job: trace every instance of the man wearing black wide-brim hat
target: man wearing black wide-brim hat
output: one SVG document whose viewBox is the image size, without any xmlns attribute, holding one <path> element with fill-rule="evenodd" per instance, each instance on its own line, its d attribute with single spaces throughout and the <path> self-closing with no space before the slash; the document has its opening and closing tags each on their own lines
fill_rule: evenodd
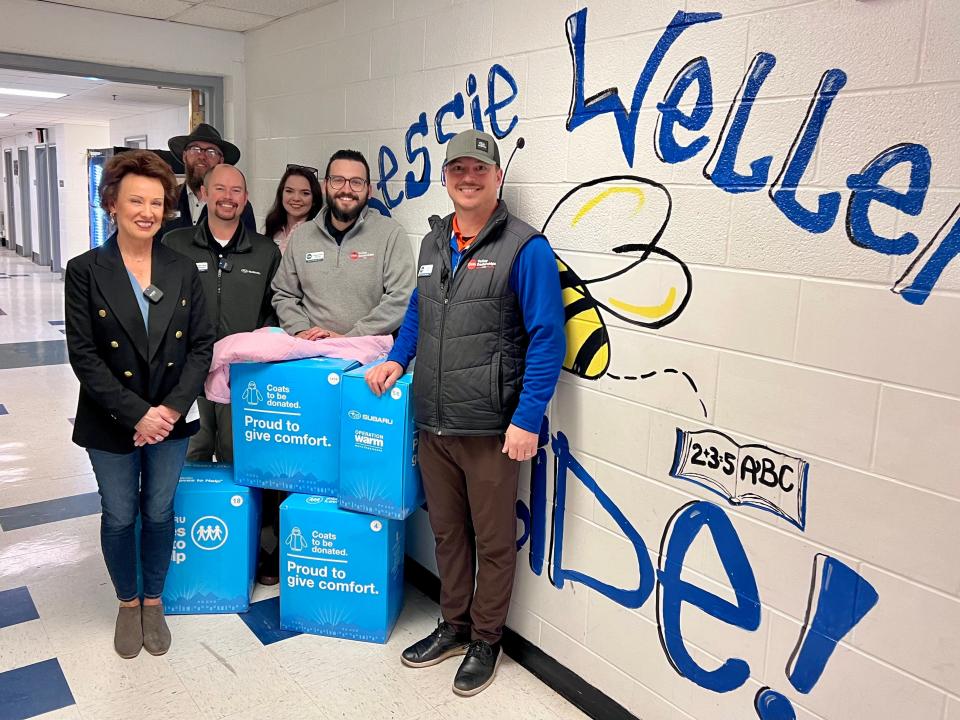
<svg viewBox="0 0 960 720">
<path fill-rule="evenodd" d="M 209 124 L 201 123 L 188 135 L 171 137 L 168 142 L 168 147 L 175 157 L 181 160 L 185 169 L 186 181 L 179 189 L 178 202 L 175 217 L 163 225 L 160 236 L 172 230 L 196 225 L 206 215 L 206 206 L 202 199 L 200 191 L 205 174 L 213 167 L 222 163 L 234 165 L 239 161 L 241 154 L 237 146 L 223 139 L 218 131 Z M 252 231 L 256 232 L 256 222 L 252 206 L 248 202 L 243 211 L 241 219 L 244 225 Z"/>
</svg>

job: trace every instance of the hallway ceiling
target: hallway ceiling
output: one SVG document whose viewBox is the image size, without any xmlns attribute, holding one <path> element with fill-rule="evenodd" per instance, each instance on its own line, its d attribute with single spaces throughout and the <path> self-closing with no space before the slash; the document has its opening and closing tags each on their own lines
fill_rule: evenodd
<svg viewBox="0 0 960 720">
<path fill-rule="evenodd" d="M 189 90 L 165 88 L 112 82 L 100 79 L 19 71 L 0 68 L 0 88 L 13 88 L 67 93 L 65 97 L 58 99 L 49 99 L 4 95 L 0 95 L 0 113 L 8 113 L 9 117 L 0 117 L 0 138 L 36 128 L 62 123 L 107 125 L 110 120 L 177 107 L 186 107 L 189 100 Z"/>
<path fill-rule="evenodd" d="M 332 3 L 335 0 L 272 0 L 268 3 L 261 0 L 42 0 L 47 2 L 140 17 L 170 21 L 214 29 L 243 32 L 265 26 L 276 19 Z"/>
</svg>

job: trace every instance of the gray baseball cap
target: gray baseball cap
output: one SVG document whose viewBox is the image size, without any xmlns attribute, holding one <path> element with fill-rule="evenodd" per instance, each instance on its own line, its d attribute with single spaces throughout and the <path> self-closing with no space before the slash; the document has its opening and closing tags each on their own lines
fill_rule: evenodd
<svg viewBox="0 0 960 720">
<path fill-rule="evenodd" d="M 498 146 L 494 137 L 486 133 L 474 129 L 470 129 L 461 132 L 454 136 L 447 144 L 444 166 L 457 158 L 468 157 L 500 167 L 500 155 Z"/>
</svg>

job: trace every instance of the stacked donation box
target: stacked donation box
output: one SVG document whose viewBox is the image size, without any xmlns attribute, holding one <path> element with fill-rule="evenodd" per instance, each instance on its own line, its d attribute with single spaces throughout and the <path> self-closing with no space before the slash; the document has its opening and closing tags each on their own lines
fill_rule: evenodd
<svg viewBox="0 0 960 720">
<path fill-rule="evenodd" d="M 228 464 L 191 462 L 184 465 L 174 500 L 174 547 L 162 597 L 166 614 L 238 613 L 248 611 L 254 584 L 259 539 L 261 501 L 259 490 L 234 484 L 232 466 Z"/>
<path fill-rule="evenodd" d="M 291 493 L 280 507 L 280 620 L 282 629 L 360 640 L 385 643 L 400 612 L 403 598 L 404 521 L 423 501 L 416 451 L 410 375 L 404 375 L 392 390 L 378 399 L 367 387 L 364 376 L 368 367 L 349 360 L 314 358 L 286 362 L 233 364 L 230 371 L 234 436 L 234 478 L 237 485 L 281 490 Z"/>
</svg>

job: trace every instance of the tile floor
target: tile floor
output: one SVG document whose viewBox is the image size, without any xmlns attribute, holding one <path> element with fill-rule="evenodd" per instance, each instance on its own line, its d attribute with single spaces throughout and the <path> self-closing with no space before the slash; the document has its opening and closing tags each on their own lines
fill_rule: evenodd
<svg viewBox="0 0 960 720">
<path fill-rule="evenodd" d="M 122 660 L 111 650 L 116 601 L 99 551 L 96 487 L 85 453 L 69 441 L 78 385 L 66 361 L 62 328 L 63 286 L 59 277 L 5 250 L 0 250 L 0 667 L 0 720 L 27 718 L 105 720 L 133 718 L 315 720 L 346 718 L 412 720 L 511 718 L 554 720 L 586 717 L 508 657 L 503 660 L 495 685 L 472 699 L 458 698 L 450 690 L 456 659 L 428 669 L 411 670 L 398 663 L 401 649 L 434 628 L 439 609 L 428 598 L 408 586 L 404 611 L 386 646 L 276 631 L 276 590 L 257 586 L 255 613 L 246 624 L 238 615 L 171 616 L 174 641 L 169 654 L 158 658 L 145 653 L 133 660 Z"/>
</svg>

